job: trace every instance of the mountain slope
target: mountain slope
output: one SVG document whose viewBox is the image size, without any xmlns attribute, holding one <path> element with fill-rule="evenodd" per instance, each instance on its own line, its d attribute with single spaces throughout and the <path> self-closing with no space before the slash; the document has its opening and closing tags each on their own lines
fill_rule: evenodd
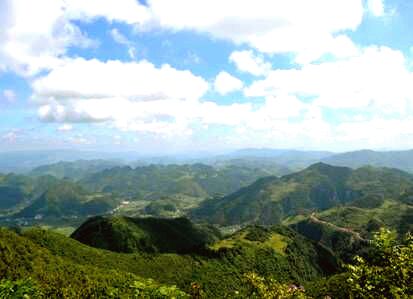
<svg viewBox="0 0 413 299">
<path fill-rule="evenodd" d="M 19 207 L 23 206 L 28 203 L 35 198 L 41 195 L 48 188 L 58 183 L 58 181 L 56 178 L 49 176 L 44 176 L 33 178 L 27 176 L 11 174 L 5 175 L 0 175 L 0 210 L 15 210 Z"/>
<path fill-rule="evenodd" d="M 26 207 L 16 214 L 16 217 L 27 217 L 31 218 L 40 215 L 44 217 L 55 217 L 81 215 L 94 215 L 108 212 L 114 208 L 117 202 L 107 195 L 91 194 L 75 183 L 68 181 L 60 181 L 60 182 L 51 186 L 42 194 Z"/>
<path fill-rule="evenodd" d="M 1 284 L 20 279 L 24 281 L 26 292 L 35 293 L 29 298 L 113 298 L 115 293 L 117 298 L 134 298 L 138 296 L 146 298 L 167 298 L 171 296 L 181 296 L 186 295 L 175 288 L 162 285 L 152 280 L 144 279 L 132 273 L 118 269 L 111 269 L 102 265 L 98 266 L 82 261 L 77 262 L 66 257 L 60 256 L 47 248 L 46 243 L 53 244 L 60 252 L 80 246 L 76 244 L 69 244 L 64 241 L 65 237 L 57 235 L 49 234 L 43 231 L 29 231 L 27 235 L 19 235 L 7 229 L 0 228 L 0 278 Z M 164 292 L 171 295 L 154 296 L 158 288 L 164 288 Z M 4 298 L 27 298 L 14 294 Z M 4 293 L 0 293 L 3 299 Z"/>
<path fill-rule="evenodd" d="M 201 164 L 193 164 L 191 165 L 155 165 L 138 167 L 134 169 L 130 167 L 118 167 L 110 169 L 91 175 L 80 181 L 84 187 L 93 192 L 108 192 L 136 199 L 144 199 L 151 200 L 166 197 L 186 196 L 200 198 L 204 198 L 212 196 L 216 194 L 227 194 L 251 183 L 260 177 L 269 175 L 268 172 L 257 168 L 253 169 L 250 167 L 231 165 L 217 169 L 213 167 Z"/>
<path fill-rule="evenodd" d="M 73 233 L 71 237 L 83 243 L 94 247 L 106 249 L 113 251 L 130 253 L 133 252 L 190 252 L 195 249 L 202 247 L 206 244 L 218 238 L 219 231 L 212 232 L 195 226 L 185 218 L 166 219 L 146 218 L 134 218 L 117 216 L 119 217 L 97 217 L 91 218 L 84 223 Z"/>
<path fill-rule="evenodd" d="M 358 232 L 348 228 L 340 227 L 334 224 L 319 219 L 314 215 L 308 216 L 308 218 L 293 225 L 292 228 L 304 236 L 328 248 L 341 259 L 347 262 L 351 262 L 352 257 L 360 251 L 368 246 L 368 240 L 363 238 Z"/>
<path fill-rule="evenodd" d="M 222 225 L 231 225 L 249 223 L 271 224 L 278 223 L 286 217 L 316 210 L 325 210 L 336 206 L 351 204 L 369 206 L 381 205 L 386 198 L 397 198 L 407 189 L 413 186 L 412 176 L 399 170 L 389 169 L 378 169 L 370 167 L 366 167 L 355 170 L 349 168 L 332 166 L 322 163 L 317 163 L 302 171 L 279 178 L 269 177 L 261 179 L 249 186 L 222 198 L 217 198 L 205 201 L 197 208 L 193 210 L 191 214 L 194 219 L 203 220 Z"/>
</svg>

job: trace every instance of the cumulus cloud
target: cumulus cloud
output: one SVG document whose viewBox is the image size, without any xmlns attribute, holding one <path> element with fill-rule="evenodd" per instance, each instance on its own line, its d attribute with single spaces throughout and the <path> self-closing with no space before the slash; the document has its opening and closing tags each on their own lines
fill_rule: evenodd
<svg viewBox="0 0 413 299">
<path fill-rule="evenodd" d="M 92 40 L 80 30 L 74 21 L 87 21 L 97 18 L 104 18 L 110 21 L 115 21 L 138 25 L 148 21 L 149 15 L 146 7 L 133 0 L 92 0 L 88 1 L 74 0 L 69 1 L 61 0 L 43 0 L 39 1 L 23 0 L 5 0 L 0 2 L 0 71 L 10 70 L 24 76 L 32 76 L 44 70 L 52 69 L 61 63 L 61 58 L 65 56 L 69 47 L 91 47 L 96 46 L 97 42 Z"/>
<path fill-rule="evenodd" d="M 240 90 L 243 88 L 243 82 L 239 79 L 224 71 L 221 71 L 216 77 L 214 83 L 214 89 L 219 93 L 222 95 L 225 95 L 232 92 Z"/>
<path fill-rule="evenodd" d="M 166 64 L 158 68 L 148 61 L 143 60 L 139 62 L 124 62 L 113 60 L 103 62 L 95 59 L 89 60 L 81 58 L 75 59 L 68 59 L 59 66 L 53 69 L 49 74 L 34 81 L 32 85 L 36 97 L 61 101 L 65 99 L 82 98 L 107 98 L 120 97 L 135 101 L 145 101 L 167 99 L 197 99 L 204 95 L 209 87 L 207 82 L 202 78 L 194 75 L 189 71 L 184 71 L 178 70 Z"/>
<path fill-rule="evenodd" d="M 208 83 L 200 77 L 194 75 L 190 72 L 178 70 L 168 65 L 157 67 L 147 61 L 133 62 L 87 60 L 80 58 L 67 60 L 60 66 L 54 69 L 48 74 L 33 81 L 33 101 L 39 105 L 38 114 L 41 120 L 47 122 L 73 123 L 80 122 L 104 122 L 121 130 L 130 131 L 149 132 L 159 134 L 192 134 L 188 124 L 199 115 L 202 108 L 199 99 L 205 94 L 209 87 Z"/>
<path fill-rule="evenodd" d="M 23 0 L 4 0 L 1 4 L 9 16 L 0 20 L 0 26 L 2 31 L 0 34 L 0 69 L 13 71 L 26 76 L 35 74 L 44 69 L 49 69 L 59 64 L 59 58 L 66 53 L 67 48 L 74 45 L 78 47 L 88 47 L 94 44 L 92 41 L 65 17 L 64 1 L 48 0 L 37 1 Z"/>
<path fill-rule="evenodd" d="M 405 58 L 401 52 L 385 47 L 370 47 L 361 51 L 358 55 L 347 59 L 308 65 L 296 69 L 276 70 L 271 71 L 265 79 L 255 81 L 252 85 L 245 89 L 246 96 L 263 96 L 287 94 L 314 99 L 314 104 L 323 107 L 338 109 L 347 108 L 371 109 L 375 108 L 388 113 L 405 113 L 409 103 L 413 104 L 413 75 L 407 68 Z"/>
<path fill-rule="evenodd" d="M 209 34 L 217 38 L 228 39 L 238 44 L 245 43 L 262 52 L 269 53 L 296 53 L 297 61 L 301 63 L 316 60 L 324 54 L 331 54 L 336 55 L 337 44 L 342 43 L 343 39 L 337 37 L 337 34 L 346 30 L 355 30 L 361 23 L 364 13 L 363 0 L 326 0 L 304 1 L 300 0 L 284 1 L 269 1 L 265 0 L 247 1 L 228 0 L 224 1 L 213 0 L 205 1 L 180 0 L 174 1 L 150 0 L 148 2 L 152 15 L 152 22 L 163 28 L 175 30 L 188 30 Z"/>
<path fill-rule="evenodd" d="M 255 55 L 252 50 L 246 50 L 242 51 L 235 51 L 230 54 L 229 60 L 234 63 L 239 71 L 249 73 L 255 76 L 265 75 L 270 71 L 272 67 L 270 63 L 265 61 L 263 57 Z"/>
</svg>

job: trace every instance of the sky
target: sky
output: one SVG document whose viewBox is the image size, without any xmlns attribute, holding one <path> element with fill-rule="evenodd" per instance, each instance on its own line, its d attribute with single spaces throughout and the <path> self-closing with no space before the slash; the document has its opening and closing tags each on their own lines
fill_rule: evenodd
<svg viewBox="0 0 413 299">
<path fill-rule="evenodd" d="M 160 154 L 227 150 L 243 148 L 285 148 L 340 151 L 363 149 L 413 149 L 413 2 L 404 0 L 124 0 L 0 0 L 0 151 L 70 148 L 82 150 L 131 151 Z"/>
</svg>

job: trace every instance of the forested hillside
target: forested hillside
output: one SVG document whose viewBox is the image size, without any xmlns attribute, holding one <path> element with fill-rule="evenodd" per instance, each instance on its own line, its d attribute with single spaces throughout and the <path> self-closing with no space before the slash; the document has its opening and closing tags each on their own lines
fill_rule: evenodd
<svg viewBox="0 0 413 299">
<path fill-rule="evenodd" d="M 382 206 L 386 200 L 399 201 L 401 196 L 413 186 L 413 178 L 410 174 L 394 169 L 365 167 L 354 170 L 349 168 L 332 166 L 322 163 L 313 165 L 302 171 L 279 178 L 275 177 L 268 177 L 258 180 L 253 184 L 225 197 L 211 199 L 203 202 L 200 207 L 193 210 L 192 215 L 194 219 L 203 220 L 222 225 L 231 225 L 247 223 L 273 224 L 281 222 L 285 217 L 325 210 L 339 206 L 354 206 L 364 208 L 376 208 Z"/>
</svg>

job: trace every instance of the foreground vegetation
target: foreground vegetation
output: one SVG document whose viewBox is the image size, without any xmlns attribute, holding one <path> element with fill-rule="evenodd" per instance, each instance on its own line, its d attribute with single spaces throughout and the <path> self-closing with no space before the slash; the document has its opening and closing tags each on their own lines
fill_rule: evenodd
<svg viewBox="0 0 413 299">
<path fill-rule="evenodd" d="M 219 255 L 215 257 L 208 257 L 198 254 L 180 256 L 171 254 L 164 255 L 121 254 L 88 247 L 70 239 L 57 234 L 41 230 L 31 230 L 20 235 L 10 230 L 0 229 L 0 298 L 192 298 L 320 298 L 328 295 L 334 298 L 411 298 L 413 291 L 411 287 L 413 282 L 413 238 L 408 234 L 402 241 L 398 241 L 395 233 L 384 229 L 376 234 L 369 251 L 364 257 L 356 256 L 353 263 L 345 266 L 344 272 L 322 277 L 316 273 L 300 277 L 312 268 L 300 269 L 305 264 L 304 260 L 297 260 L 301 255 L 310 253 L 298 244 L 291 246 L 295 241 L 291 239 L 293 232 L 287 233 L 280 228 L 271 230 L 257 227 L 234 234 L 230 240 L 211 245 Z M 250 254 L 258 255 L 254 257 L 258 263 L 254 264 Z M 284 262 L 289 269 L 282 272 Z M 143 275 L 155 277 L 160 283 Z M 298 271 L 297 276 L 291 275 L 291 271 Z M 237 249 L 229 254 L 229 248 Z M 177 282 L 179 286 L 174 286 L 172 282 Z M 268 255 L 273 248 L 272 254 Z"/>
</svg>

